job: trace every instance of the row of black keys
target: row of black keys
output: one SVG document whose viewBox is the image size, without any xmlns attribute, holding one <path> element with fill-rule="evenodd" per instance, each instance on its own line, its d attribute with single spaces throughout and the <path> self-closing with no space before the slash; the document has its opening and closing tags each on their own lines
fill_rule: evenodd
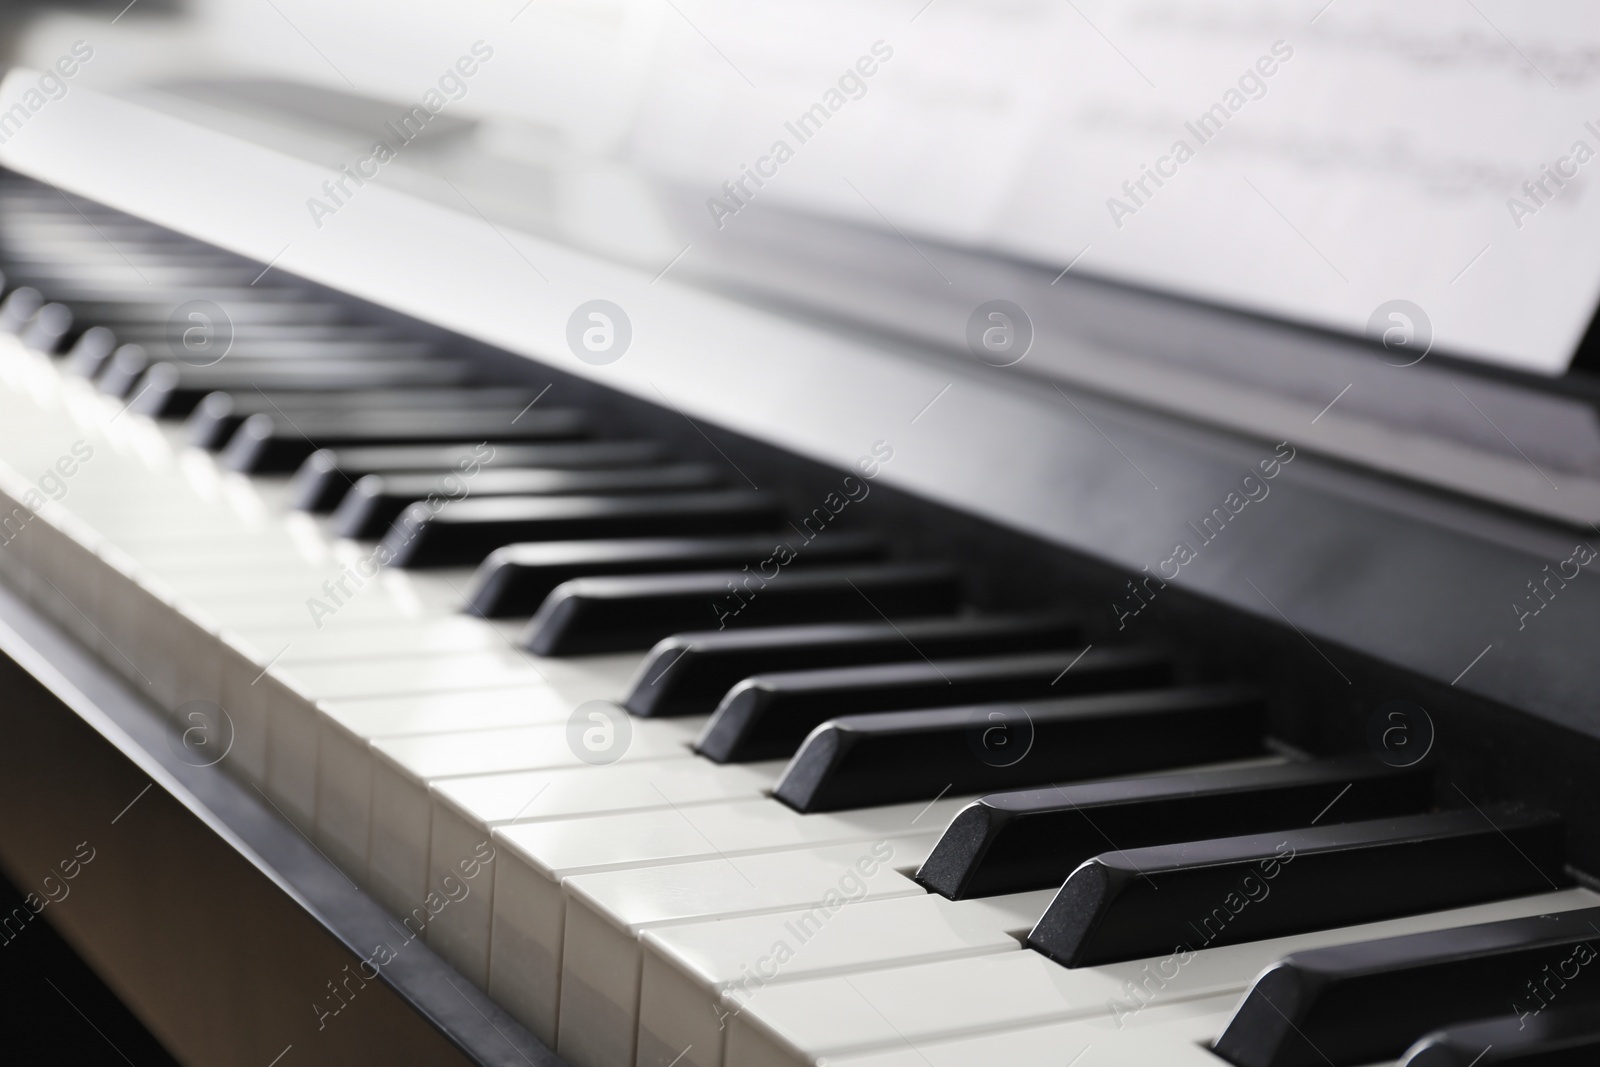
<svg viewBox="0 0 1600 1067">
<path fill-rule="evenodd" d="M 1239 688 L 1167 688 L 1175 674 L 1168 658 L 1147 649 L 1000 657 L 996 653 L 1061 647 L 1077 636 L 1065 619 L 934 619 L 895 627 L 872 623 L 793 626 L 794 621 L 869 617 L 861 604 L 920 616 L 953 611 L 960 602 L 956 575 L 941 567 L 831 567 L 881 558 L 885 547 L 873 537 L 835 536 L 807 549 L 806 569 L 761 592 L 763 629 L 672 636 L 655 648 L 626 701 L 635 714 L 689 714 L 717 709 L 697 747 L 720 762 L 794 756 L 775 792 L 801 811 L 833 810 L 1029 782 L 1073 781 L 1259 755 L 1264 726 L 1260 698 Z M 565 539 L 500 547 L 474 589 L 480 614 L 518 614 L 542 604 L 529 642 L 547 654 L 641 647 L 694 621 L 686 610 L 723 591 L 700 574 L 647 573 L 737 566 L 771 550 L 771 537 L 725 534 L 775 526 L 776 504 L 753 493 L 694 493 L 717 479 L 698 465 L 655 466 L 661 451 L 649 442 L 587 442 L 581 413 L 559 411 L 489 435 L 511 454 L 479 489 L 486 494 L 610 494 L 680 490 L 676 499 L 479 500 L 479 514 L 406 513 L 406 506 L 438 488 L 438 474 L 467 457 L 461 441 L 499 418 L 511 427 L 534 394 L 508 388 L 414 391 L 410 385 L 461 383 L 466 373 L 411 349 L 399 369 L 396 348 L 370 338 L 346 337 L 348 367 L 287 365 L 261 345 L 223 372 L 149 360 L 139 348 L 116 349 L 109 329 L 78 334 L 69 363 L 150 415 L 189 415 L 191 438 L 240 470 L 272 473 L 301 464 L 301 502 L 323 511 L 343 497 L 335 521 L 353 536 L 376 536 L 398 518 L 396 562 L 413 565 L 470 563 L 519 536 Z M 1531 892 L 1562 880 L 1560 825 L 1549 816 L 1512 810 L 1423 814 L 1433 792 L 1425 771 L 1395 771 L 1364 761 L 1255 767 L 992 795 L 962 813 L 918 875 L 924 884 L 953 898 L 1065 885 L 1029 943 L 1069 966 L 1151 956 L 1191 938 L 1175 918 L 1199 913 L 1267 864 L 1294 871 L 1297 902 L 1287 915 L 1259 909 L 1215 932 L 1208 947 Z M 1269 982 L 1256 991 L 1217 1050 L 1238 1063 L 1292 1062 L 1296 1039 L 1314 1045 L 1315 1011 L 1272 1041 L 1257 1015 L 1278 988 Z M 13 291 L 0 312 L 42 349 L 71 319 L 27 291 Z M 289 387 L 279 397 L 208 391 L 248 380 Z M 316 388 L 367 386 L 375 369 L 387 389 L 311 399 Z M 1321 830 L 1309 809 L 1331 795 L 1339 809 Z M 1384 875 L 1407 891 L 1375 901 L 1369 886 Z M 681 537 L 619 540 L 642 529 Z M 1507 844 L 1528 860 L 1521 869 L 1507 862 Z M 1272 972 L 1297 973 L 1298 956 Z"/>
</svg>

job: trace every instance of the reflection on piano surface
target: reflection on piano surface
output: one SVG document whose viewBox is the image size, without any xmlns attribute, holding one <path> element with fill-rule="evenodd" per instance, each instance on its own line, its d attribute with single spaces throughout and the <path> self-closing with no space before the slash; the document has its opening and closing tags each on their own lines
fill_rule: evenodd
<svg viewBox="0 0 1600 1067">
<path fill-rule="evenodd" d="M 174 753 L 248 785 L 392 918 L 393 937 L 358 960 L 364 989 L 412 944 L 424 944 L 559 1056 L 580 1067 L 1035 1064 L 1276 1066 L 1588 1063 L 1600 1046 L 1595 765 L 1593 596 L 1585 583 L 1593 390 L 1580 375 L 1553 385 L 1437 359 L 1395 388 L 1435 397 L 1466 382 L 1492 410 L 1575 424 L 1569 497 L 1548 501 L 1515 459 L 1452 416 L 1387 437 L 1431 444 L 1369 468 L 1338 434 L 1278 441 L 1274 413 L 1174 420 L 1175 399 L 1128 406 L 1142 370 L 1094 395 L 1095 356 L 1027 365 L 918 349 L 926 289 L 873 266 L 923 255 L 852 230 L 847 257 L 865 303 L 889 292 L 901 301 L 872 315 L 831 291 L 816 263 L 786 266 L 732 241 L 653 307 L 594 298 L 572 309 L 529 289 L 549 329 L 537 337 L 448 316 L 337 278 L 338 256 L 277 263 L 213 215 L 179 226 L 133 161 L 125 200 L 59 188 L 55 162 L 19 147 L 0 189 L 0 579 L 169 716 Z M 774 358 L 768 407 L 752 411 L 761 371 L 720 372 L 721 319 L 675 335 L 708 344 L 703 379 L 629 378 L 673 317 L 737 302 L 752 316 L 729 327 L 736 342 L 792 328 L 811 348 L 880 346 L 849 380 L 814 382 Z M 1124 306 L 1201 325 L 1189 369 L 1210 372 L 1229 339 L 1282 328 L 1073 278 L 1061 300 Z M 1034 295 L 1055 285 L 1030 266 L 941 247 L 954 293 L 1006 278 Z M 1372 358 L 1361 345 L 1312 336 L 1284 359 L 1318 371 Z M 318 1030 L 354 1003 L 331 982 L 311 1000 Z M 740 223 L 780 230 L 812 221 L 753 209 Z M 543 273 L 476 208 L 440 226 L 481 225 Z M 201 1046 L 160 1019 L 180 1058 Z M 438 205 L 371 196 L 431 219 Z M 1041 348 L 1060 322 L 1039 314 Z"/>
</svg>

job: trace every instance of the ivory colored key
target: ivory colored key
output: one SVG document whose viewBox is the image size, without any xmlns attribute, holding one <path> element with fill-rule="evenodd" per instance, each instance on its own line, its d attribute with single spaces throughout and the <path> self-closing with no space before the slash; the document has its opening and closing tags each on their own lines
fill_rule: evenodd
<svg viewBox="0 0 1600 1067">
<path fill-rule="evenodd" d="M 410 659 L 379 659 L 350 662 L 303 662 L 283 666 L 280 676 L 320 699 L 331 699 L 445 693 L 459 690 L 542 684 L 546 678 L 532 658 L 504 645 L 477 652 Z M 316 641 L 313 634 L 306 639 L 308 646 Z"/>
<path fill-rule="evenodd" d="M 869 838 L 847 843 L 744 855 L 734 859 L 715 856 L 697 860 L 637 868 L 629 884 L 660 909 L 672 909 L 679 900 L 692 912 L 713 908 L 740 913 L 820 904 L 832 893 L 840 893 L 839 880 L 879 840 L 892 850 L 895 864 L 915 865 L 931 844 L 936 834 Z M 496 896 L 489 992 L 521 1021 L 553 1046 L 557 1040 L 565 923 L 564 894 L 549 891 L 548 883 L 524 863 L 509 863 L 513 849 L 503 846 L 497 859 Z M 880 864 L 865 878 L 861 899 L 923 896 L 898 868 Z"/>
<path fill-rule="evenodd" d="M 308 641 L 305 626 L 276 627 L 238 626 L 235 633 L 269 656 L 282 651 L 281 664 L 442 656 L 505 649 L 507 640 L 491 625 L 470 617 L 455 616 L 419 622 L 395 619 L 389 623 L 357 628 L 336 628 L 336 621 L 315 633 L 315 639 Z"/>
<path fill-rule="evenodd" d="M 316 776 L 316 841 L 345 869 L 366 876 L 371 813 L 374 754 L 370 743 L 375 739 L 565 723 L 574 703 L 549 685 L 542 685 L 416 696 L 329 701 L 312 708 L 277 709 L 278 738 L 314 736 Z"/>
<path fill-rule="evenodd" d="M 681 1055 L 683 1067 L 721 1067 L 726 1026 L 721 1007 L 723 991 L 737 987 L 753 993 L 772 983 L 949 958 L 1021 950 L 1019 936 L 1037 920 L 1053 893 L 1049 890 L 956 903 L 934 895 L 873 901 L 845 899 L 806 908 L 740 916 L 716 915 L 709 921 L 646 924 L 635 918 L 643 961 L 637 984 L 638 1067 L 666 1067 Z M 587 905 L 606 919 L 577 919 L 588 897 L 600 895 L 587 882 L 605 875 L 570 880 L 565 973 L 574 973 L 575 931 L 587 926 L 615 930 L 611 924 L 628 914 L 611 899 Z M 627 987 L 609 994 L 606 1012 L 627 1008 Z M 904 868 L 907 855 L 893 855 L 884 862 Z M 602 976 L 633 976 L 617 964 Z M 671 918 L 683 911 L 674 898 Z M 643 907 L 667 910 L 649 899 Z M 613 956 L 620 941 L 613 932 Z M 563 993 L 564 1010 L 572 999 Z"/>
<path fill-rule="evenodd" d="M 1576 889 L 1213 950 L 1179 944 L 1169 956 L 1068 970 L 1035 953 L 1023 951 L 890 968 L 865 973 L 774 984 L 749 995 L 735 988 L 724 993 L 724 1010 L 736 1013 L 758 1038 L 744 1051 L 730 1038 L 724 1067 L 795 1067 L 822 1059 L 944 1040 L 991 1031 L 1082 1020 L 1131 1021 L 1152 1008 L 1194 998 L 1241 994 L 1260 970 L 1293 951 L 1588 906 L 1600 895 Z"/>
<path fill-rule="evenodd" d="M 574 705 L 528 663 L 508 662 L 513 654 L 503 649 L 481 653 L 397 661 L 388 660 L 324 662 L 288 667 L 272 664 L 272 683 L 261 705 L 267 728 L 269 797 L 302 819 L 314 822 L 321 712 L 316 707 L 318 700 L 417 696 L 433 692 L 501 691 L 521 685 L 532 691 L 525 702 L 527 712 L 514 725 L 562 722 Z M 431 727 L 438 732 L 454 732 L 472 728 L 461 721 L 440 720 Z M 395 686 L 388 680 L 394 676 L 414 684 Z M 404 732 L 380 729 L 380 736 Z"/>
<path fill-rule="evenodd" d="M 518 770 L 582 766 L 586 761 L 581 755 L 588 723 L 570 735 L 566 724 L 397 738 L 381 738 L 373 741 L 374 765 L 368 863 L 371 892 L 397 911 L 409 911 L 424 892 L 432 814 L 427 787 L 442 778 Z M 632 721 L 630 737 L 612 733 L 613 744 L 626 747 L 619 760 L 690 758 L 687 744 L 693 730 L 663 722 Z M 608 704 L 618 723 L 626 722 L 625 713 Z"/>
<path fill-rule="evenodd" d="M 570 877 L 604 871 L 711 860 L 727 861 L 758 853 L 815 848 L 854 841 L 867 841 L 941 830 L 960 805 L 959 799 L 924 805 L 903 805 L 837 815 L 800 816 L 769 798 L 574 820 L 511 825 L 494 829 L 493 840 L 497 849 L 495 930 L 490 959 L 498 955 L 504 938 L 507 951 L 533 952 L 559 966 L 565 913 L 562 883 Z M 727 876 L 737 879 L 737 867 L 724 870 Z"/>
<path fill-rule="evenodd" d="M 780 768 L 772 764 L 745 766 L 743 774 L 730 774 L 697 760 L 669 759 L 544 771 L 500 774 L 435 782 L 430 789 L 432 806 L 428 885 L 437 888 L 458 862 L 488 839 L 491 828 L 515 822 L 534 822 L 758 798 L 770 789 Z M 480 985 L 487 981 L 493 890 L 486 889 L 429 925 L 429 944 Z"/>
<path fill-rule="evenodd" d="M 1006 1067 L 1221 1067 L 1207 1046 L 1226 1019 L 1236 999 L 1230 994 L 1154 1007 L 1124 1020 L 1088 1019 L 1061 1024 L 1002 1031 L 946 1041 L 903 1043 L 893 1049 L 829 1058 L 829 1067 L 969 1067 L 976 1064 L 1002 1064 Z M 732 1016 L 729 1029 L 737 1046 L 732 1058 L 748 1065 L 754 1061 L 760 1036 L 738 1016 Z"/>
</svg>

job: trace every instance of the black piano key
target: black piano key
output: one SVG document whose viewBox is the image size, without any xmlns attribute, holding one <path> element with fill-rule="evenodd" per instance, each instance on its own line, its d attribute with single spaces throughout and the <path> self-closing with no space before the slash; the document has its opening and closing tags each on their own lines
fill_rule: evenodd
<svg viewBox="0 0 1600 1067">
<path fill-rule="evenodd" d="M 213 392 L 240 389 L 280 392 L 320 393 L 374 389 L 460 386 L 471 377 L 471 368 L 462 362 L 439 360 L 236 360 L 232 355 L 209 367 L 170 362 L 155 362 L 132 386 L 125 386 L 117 367 L 122 358 L 120 350 L 97 381 L 104 392 L 134 398 L 133 410 L 156 418 L 187 417 L 205 396 Z"/>
<path fill-rule="evenodd" d="M 707 464 L 683 463 L 649 467 L 576 470 L 504 468 L 482 471 L 469 480 L 462 480 L 457 492 L 463 497 L 600 494 L 666 492 L 712 488 L 726 481 L 721 470 Z M 446 497 L 453 495 L 436 474 L 365 475 L 345 496 L 330 522 L 337 536 L 355 539 L 375 539 L 383 536 L 407 507 L 435 495 Z"/>
<path fill-rule="evenodd" d="M 888 546 L 875 535 L 839 532 L 794 550 L 780 533 L 724 537 L 664 538 L 512 544 L 496 549 L 479 567 L 467 597 L 467 612 L 486 618 L 531 616 L 559 584 L 581 577 L 722 570 L 781 565 L 786 567 L 863 562 L 884 558 Z M 722 694 L 719 690 L 701 710 L 708 713 Z"/>
<path fill-rule="evenodd" d="M 336 304 L 312 302 L 285 290 L 222 290 L 206 287 L 175 292 L 168 300 L 153 299 L 145 295 L 146 285 L 123 292 L 69 278 L 51 288 L 52 297 L 68 305 L 79 320 L 113 329 L 164 330 L 182 305 L 200 298 L 221 307 L 233 327 L 278 325 L 295 326 L 336 324 L 347 316 L 345 310 Z"/>
<path fill-rule="evenodd" d="M 1564 992 L 1562 1000 L 1542 1009 L 1536 1006 L 1540 1001 L 1531 1001 L 1525 1013 L 1503 1015 L 1477 1022 L 1453 1026 L 1426 1035 L 1406 1052 L 1399 1067 L 1589 1067 L 1600 1062 L 1600 1004 L 1589 1003 L 1569 1004 Z"/>
<path fill-rule="evenodd" d="M 17 334 L 44 304 L 44 298 L 38 289 L 28 286 L 21 286 L 6 294 L 0 302 L 0 331 Z"/>
<path fill-rule="evenodd" d="M 538 394 L 532 390 L 508 387 L 482 387 L 459 389 L 387 389 L 337 393 L 261 393 L 251 390 L 213 392 L 204 397 L 187 419 L 185 428 L 190 444 L 209 451 L 219 451 L 249 415 L 282 412 L 294 417 L 297 412 L 312 410 L 433 410 L 456 409 L 522 411 Z"/>
<path fill-rule="evenodd" d="M 94 326 L 82 332 L 68 351 L 63 366 L 68 373 L 91 379 L 95 378 L 111 358 L 118 345 L 117 336 L 104 326 Z"/>
<path fill-rule="evenodd" d="M 1426 811 L 1432 798 L 1432 772 L 1421 768 L 1394 769 L 1366 756 L 1347 759 L 1218 770 L 1004 792 L 984 797 L 960 811 L 916 875 L 920 884 L 953 900 L 1059 887 L 1079 864 L 1111 847 L 1140 848 L 1181 840 L 1237 835 Z M 1149 722 L 1153 729 L 1109 753 L 1106 767 L 1129 763 L 1146 753 L 1170 766 L 1190 760 L 1189 733 L 1212 728 L 1243 736 L 1253 719 L 1259 744 L 1262 706 L 1244 690 L 1197 688 L 1171 691 L 1168 709 L 1158 710 L 1146 693 L 1079 699 L 1152 710 L 1107 724 L 1134 730 Z M 1109 729 L 1101 734 L 1108 747 L 1123 736 Z M 1107 776 L 1130 771 L 1106 770 Z"/>
<path fill-rule="evenodd" d="M 474 472 L 485 467 L 535 467 L 579 469 L 642 465 L 659 461 L 666 451 L 659 442 L 644 440 L 584 441 L 537 444 L 486 444 L 482 440 L 428 445 L 379 446 L 343 449 L 321 449 L 307 458 L 296 473 L 289 494 L 294 508 L 319 513 L 332 513 L 355 482 L 369 474 Z M 535 605 L 522 614 L 531 614 Z"/>
<path fill-rule="evenodd" d="M 19 330 L 19 339 L 28 347 L 53 356 L 72 330 L 74 320 L 71 311 L 65 305 L 57 303 L 47 303 Z"/>
<path fill-rule="evenodd" d="M 777 528 L 782 514 L 778 499 L 766 493 L 740 489 L 695 493 L 622 496 L 512 497 L 459 500 L 436 510 L 420 503 L 405 512 L 382 542 L 378 554 L 391 565 L 410 568 L 476 565 L 497 547 L 517 542 L 737 533 Z"/>
<path fill-rule="evenodd" d="M 315 358 L 319 349 L 325 358 L 348 358 L 352 351 L 361 359 L 363 349 L 374 346 L 382 348 L 391 359 L 396 355 L 426 357 L 436 355 L 430 346 L 406 339 L 389 327 L 374 325 L 266 322 L 226 323 L 217 328 L 218 336 L 227 336 L 229 357 L 237 355 L 247 358 Z M 199 363 L 199 353 L 183 345 L 183 325 L 182 321 L 174 324 L 162 323 L 117 324 L 113 328 L 118 337 L 125 342 L 142 344 L 166 358 Z M 401 345 L 399 353 L 391 350 Z"/>
<path fill-rule="evenodd" d="M 1174 665 L 1167 653 L 1150 648 L 1106 648 L 1053 654 L 911 662 L 767 674 L 745 679 L 725 696 L 694 745 L 698 752 L 718 762 L 741 762 L 792 757 L 810 731 L 835 716 L 871 712 L 1052 698 L 1086 693 L 1159 687 L 1173 681 Z"/>
<path fill-rule="evenodd" d="M 945 791 L 957 794 L 993 791 L 1252 757 L 1263 754 L 1265 703 L 1257 693 L 1233 689 L 1165 689 L 1142 692 L 1081 697 L 1060 701 L 911 710 L 835 717 L 812 731 L 785 770 L 772 795 L 802 813 L 834 811 L 932 798 Z"/>
<path fill-rule="evenodd" d="M 1438 1028 L 1513 1012 L 1521 1017 L 1548 1004 L 1594 1003 L 1600 992 L 1600 967 L 1593 966 L 1600 943 L 1600 907 L 1397 936 L 1293 953 L 1264 971 L 1255 981 L 1212 1050 L 1235 1067 L 1337 1067 L 1395 1059 L 1422 1036 Z"/>
<path fill-rule="evenodd" d="M 95 378 L 97 386 L 102 393 L 124 399 L 133 392 L 140 379 L 151 367 L 151 357 L 142 346 L 134 344 L 124 344 L 117 347 L 101 367 Z"/>
<path fill-rule="evenodd" d="M 1087 861 L 1072 872 L 1028 938 L 1028 945 L 1067 967 L 1104 964 L 1170 953 L 1174 945 L 1213 947 L 1468 905 L 1551 889 L 1568 881 L 1563 871 L 1563 826 L 1554 814 L 1495 805 L 1481 810 L 1462 810 L 1105 852 Z"/>
<path fill-rule="evenodd" d="M 511 408 L 492 411 L 456 410 L 414 411 L 361 410 L 351 411 L 305 411 L 295 415 L 258 413 L 245 420 L 219 456 L 222 464 L 232 470 L 256 474 L 293 472 L 319 448 L 456 441 L 476 434 L 481 441 L 498 442 L 557 440 L 587 436 L 590 421 L 585 413 L 572 409 L 550 408 L 523 413 Z"/>
<path fill-rule="evenodd" d="M 711 713 L 729 689 L 746 677 L 766 673 L 934 658 L 965 658 L 1066 648 L 1081 645 L 1081 628 L 1073 617 L 1051 614 L 911 620 L 896 625 L 881 621 L 680 633 L 658 642 L 638 671 L 622 704 L 633 714 L 643 716 L 675 716 Z M 810 554 L 828 543 L 826 538 L 805 550 Z"/>
<path fill-rule="evenodd" d="M 876 564 L 841 568 L 813 568 L 780 575 L 751 594 L 743 583 L 746 571 L 726 571 L 585 577 L 565 582 L 550 593 L 518 641 L 524 648 L 543 656 L 569 656 L 647 648 L 667 635 L 714 621 L 720 614 L 727 624 L 738 626 L 780 626 L 829 619 L 849 620 L 880 616 L 879 611 L 903 617 L 948 614 L 960 608 L 960 577 L 948 566 L 923 564 Z M 729 611 L 730 605 L 743 603 L 743 610 Z M 736 589 L 751 597 L 740 601 Z"/>
<path fill-rule="evenodd" d="M 283 388 L 270 383 L 270 378 L 306 379 L 305 389 L 321 389 L 334 373 L 330 368 L 365 368 L 371 376 L 353 388 L 381 387 L 385 384 L 376 374 L 402 367 L 430 367 L 443 376 L 445 369 L 460 365 L 430 358 L 426 345 L 392 342 L 364 342 L 357 344 L 307 343 L 288 346 L 287 352 L 252 354 L 236 344 L 226 355 L 206 355 L 188 359 L 166 352 L 167 344 L 130 344 L 118 350 L 96 379 L 101 392 L 124 398 L 139 394 L 139 413 L 162 417 L 187 416 L 208 392 L 229 387 Z M 183 386 L 196 381 L 210 383 L 212 387 L 198 393 Z M 436 377 L 408 384 L 424 385 L 448 383 L 451 379 Z"/>
</svg>

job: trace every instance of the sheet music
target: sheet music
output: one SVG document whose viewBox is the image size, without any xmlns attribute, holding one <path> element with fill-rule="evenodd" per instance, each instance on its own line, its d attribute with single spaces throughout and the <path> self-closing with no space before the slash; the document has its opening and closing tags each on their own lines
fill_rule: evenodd
<svg viewBox="0 0 1600 1067">
<path fill-rule="evenodd" d="M 1331 0 L 877 0 L 757 3 L 744 0 L 499 0 L 458 10 L 420 1 L 206 0 L 198 5 L 208 44 L 179 71 L 261 69 L 407 101 L 463 46 L 481 37 L 497 54 L 452 112 L 485 120 L 485 135 L 509 144 L 547 130 L 581 150 L 614 156 L 705 193 L 705 228 L 694 240 L 715 240 L 747 203 L 781 204 L 842 215 L 906 235 L 979 246 L 1349 332 L 1412 331 L 1420 344 L 1551 375 L 1563 371 L 1600 298 L 1600 20 L 1579 0 L 1523 5 L 1507 0 Z M 92 83 L 140 68 L 106 26 Z"/>
<path fill-rule="evenodd" d="M 1581 4 L 1414 3 L 1400 7 L 1361 0 L 1283 4 L 1163 0 L 979 3 L 941 0 L 924 8 L 884 3 L 808 9 L 776 24 L 767 10 L 696 4 L 694 20 L 725 54 L 719 57 L 685 34 L 664 37 L 630 145 L 639 159 L 664 172 L 709 184 L 708 197 L 784 132 L 775 118 L 800 112 L 873 39 L 895 48 L 861 100 L 853 100 L 754 197 L 853 215 L 873 224 L 1021 253 L 1031 258 L 1351 332 L 1415 331 L 1414 344 L 1450 351 L 1542 373 L 1563 372 L 1600 298 L 1600 204 L 1592 193 L 1600 144 L 1600 22 Z M 676 88 L 692 79 L 699 85 L 693 101 Z"/>
</svg>

